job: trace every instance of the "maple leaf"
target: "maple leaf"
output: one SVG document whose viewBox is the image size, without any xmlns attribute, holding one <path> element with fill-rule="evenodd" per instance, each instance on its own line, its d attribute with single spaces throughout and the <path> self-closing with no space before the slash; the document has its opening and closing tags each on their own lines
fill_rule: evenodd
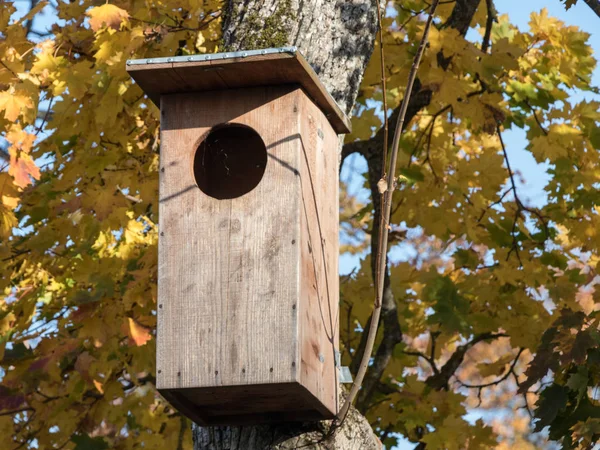
<svg viewBox="0 0 600 450">
<path fill-rule="evenodd" d="M 4 111 L 4 117 L 11 122 L 15 122 L 19 116 L 24 110 L 33 108 L 34 107 L 32 99 L 28 96 L 8 91 L 0 92 L 0 111 Z"/>
<path fill-rule="evenodd" d="M 128 328 L 129 334 L 133 342 L 138 346 L 142 346 L 146 344 L 151 338 L 151 334 L 149 329 L 139 324 L 132 318 L 128 318 Z"/>
<path fill-rule="evenodd" d="M 538 407 L 536 410 L 535 416 L 537 420 L 535 426 L 535 431 L 540 431 L 545 427 L 551 424 L 560 412 L 566 409 L 568 397 L 568 390 L 566 387 L 553 383 L 552 385 L 542 391 L 540 398 L 536 404 Z"/>
<path fill-rule="evenodd" d="M 565 4 L 565 9 L 568 10 L 577 3 L 577 0 L 560 0 L 564 2 Z"/>
<path fill-rule="evenodd" d="M 14 214 L 11 210 L 7 209 L 0 203 L 0 238 L 3 240 L 7 238 L 11 235 L 13 227 L 17 226 L 18 222 Z"/>
<path fill-rule="evenodd" d="M 92 8 L 85 14 L 89 17 L 89 24 L 93 31 L 97 31 L 105 25 L 110 28 L 118 29 L 123 21 L 129 18 L 129 13 L 126 11 L 114 5 L 108 4 Z"/>
<path fill-rule="evenodd" d="M 14 178 L 14 184 L 19 187 L 23 188 L 32 183 L 31 178 L 38 179 L 40 178 L 40 170 L 30 156 L 25 153 L 21 153 L 18 157 L 11 152 L 11 156 L 9 172 Z"/>
</svg>

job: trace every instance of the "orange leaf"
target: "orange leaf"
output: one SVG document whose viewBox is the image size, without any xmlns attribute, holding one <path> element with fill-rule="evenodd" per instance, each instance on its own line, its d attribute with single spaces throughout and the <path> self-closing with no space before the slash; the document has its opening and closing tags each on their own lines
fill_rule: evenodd
<svg viewBox="0 0 600 450">
<path fill-rule="evenodd" d="M 88 17 L 90 18 L 89 23 L 93 31 L 98 31 L 103 25 L 115 29 L 119 29 L 121 22 L 129 17 L 129 14 L 124 10 L 114 5 L 106 4 L 101 6 L 92 8 L 87 12 Z"/>
<path fill-rule="evenodd" d="M 31 184 L 31 177 L 38 180 L 40 177 L 40 173 L 39 169 L 29 155 L 25 153 L 21 153 L 17 158 L 13 151 L 11 151 L 9 174 L 14 177 L 14 184 L 19 187 L 23 188 Z"/>
<path fill-rule="evenodd" d="M 104 391 L 102 383 L 98 382 L 97 380 L 93 380 L 93 383 L 97 390 L 102 394 L 104 393 Z"/>
<path fill-rule="evenodd" d="M 151 338 L 150 330 L 135 322 L 132 318 L 128 318 L 129 324 L 129 333 L 131 338 L 137 346 L 141 346 L 146 344 Z"/>
</svg>

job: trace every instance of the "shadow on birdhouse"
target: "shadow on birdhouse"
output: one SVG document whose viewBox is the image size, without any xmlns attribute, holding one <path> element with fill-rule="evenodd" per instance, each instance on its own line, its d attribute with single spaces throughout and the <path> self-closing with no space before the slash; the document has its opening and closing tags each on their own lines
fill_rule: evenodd
<svg viewBox="0 0 600 450">
<path fill-rule="evenodd" d="M 157 363 L 157 388 L 175 407 L 198 423 L 206 425 L 332 419 L 338 411 L 338 299 L 338 133 L 349 133 L 349 122 L 302 56 L 293 48 L 232 54 L 204 55 L 129 61 L 127 67 L 132 77 L 161 109 Z"/>
</svg>

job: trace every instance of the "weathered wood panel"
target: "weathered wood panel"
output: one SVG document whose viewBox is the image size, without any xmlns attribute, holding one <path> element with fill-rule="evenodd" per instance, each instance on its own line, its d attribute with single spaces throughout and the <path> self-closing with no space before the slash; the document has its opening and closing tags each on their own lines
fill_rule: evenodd
<svg viewBox="0 0 600 450">
<path fill-rule="evenodd" d="M 323 114 L 306 96 L 301 101 L 300 133 L 301 169 L 300 175 L 301 185 L 301 274 L 300 331 L 301 353 L 301 383 L 325 403 L 329 410 L 337 414 L 339 393 L 335 361 L 339 338 L 339 284 L 338 267 L 339 241 L 338 237 L 339 207 L 337 157 L 338 137 Z"/>
<path fill-rule="evenodd" d="M 296 379 L 295 331 L 297 326 L 293 305 L 297 296 L 298 266 L 294 263 L 297 251 L 292 241 L 297 240 L 299 232 L 295 219 L 298 200 L 297 177 L 292 169 L 298 166 L 298 156 L 294 142 L 280 138 L 296 133 L 297 113 L 292 106 L 296 95 L 291 88 L 261 88 L 249 90 L 163 96 L 161 108 L 163 112 L 160 193 L 159 300 L 158 384 L 160 388 L 196 387 L 258 383 L 292 382 Z M 192 161 L 201 139 L 213 126 L 225 122 L 239 122 L 254 128 L 264 140 L 270 156 L 263 179 L 255 189 L 240 198 L 221 201 L 207 196 L 198 189 L 193 178 Z M 274 111 L 278 118 L 277 126 L 272 123 Z"/>
<path fill-rule="evenodd" d="M 337 137 L 326 117 L 298 86 L 281 86 L 167 95 L 162 97 L 159 241 L 157 388 L 180 410 L 198 422 L 209 424 L 332 418 L 337 411 L 337 371 L 335 367 L 338 327 L 338 252 Z M 193 163 L 196 150 L 212 128 L 225 123 L 235 123 L 250 127 L 261 136 L 267 151 L 267 165 L 262 179 L 254 189 L 239 198 L 217 199 L 204 194 L 195 183 Z"/>
</svg>

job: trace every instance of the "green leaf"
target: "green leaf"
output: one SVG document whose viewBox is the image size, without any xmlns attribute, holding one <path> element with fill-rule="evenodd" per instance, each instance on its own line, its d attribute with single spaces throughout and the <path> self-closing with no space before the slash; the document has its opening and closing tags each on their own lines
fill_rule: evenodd
<svg viewBox="0 0 600 450">
<path fill-rule="evenodd" d="M 540 260 L 543 264 L 564 270 L 567 267 L 568 261 L 567 257 L 562 253 L 557 251 L 554 251 L 545 253 L 541 256 Z"/>
<path fill-rule="evenodd" d="M 76 444 L 74 450 L 105 450 L 109 448 L 107 443 L 100 437 L 91 438 L 88 434 L 82 434 L 80 435 L 73 435 L 70 440 Z"/>
<path fill-rule="evenodd" d="M 408 168 L 403 168 L 399 170 L 401 177 L 405 178 L 408 182 L 413 183 L 420 181 L 424 181 L 424 176 L 419 167 L 413 166 Z"/>
<path fill-rule="evenodd" d="M 474 269 L 478 266 L 479 262 L 479 258 L 476 252 L 472 250 L 468 249 L 460 249 L 454 253 L 454 257 L 456 261 L 458 267 L 461 267 L 470 269 Z"/>
<path fill-rule="evenodd" d="M 423 293 L 426 301 L 434 303 L 433 308 L 435 312 L 428 318 L 428 323 L 440 323 L 446 329 L 451 332 L 464 332 L 468 331 L 470 327 L 466 319 L 471 304 L 460 294 L 456 286 L 449 277 L 443 276 L 438 276 L 431 281 L 426 286 Z"/>
<path fill-rule="evenodd" d="M 586 392 L 588 383 L 589 376 L 589 372 L 587 366 L 579 366 L 576 373 L 573 373 L 569 378 L 566 385 L 573 391 L 577 392 L 577 404 Z"/>
<path fill-rule="evenodd" d="M 538 419 L 535 425 L 535 431 L 538 432 L 547 426 L 551 425 L 554 420 L 560 412 L 565 410 L 567 405 L 569 389 L 564 386 L 553 383 L 552 385 L 542 391 L 540 398 L 536 404 L 537 408 L 534 416 Z"/>
</svg>

